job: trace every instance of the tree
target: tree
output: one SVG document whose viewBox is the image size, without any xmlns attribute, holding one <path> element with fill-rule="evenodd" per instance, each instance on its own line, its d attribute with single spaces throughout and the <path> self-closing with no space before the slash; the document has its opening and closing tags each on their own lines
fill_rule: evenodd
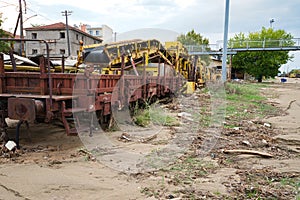
<svg viewBox="0 0 300 200">
<path fill-rule="evenodd" d="M 238 69 L 243 72 L 245 72 L 257 78 L 260 83 L 263 76 L 267 77 L 275 77 L 278 73 L 279 69 L 281 65 L 287 63 L 292 57 L 288 56 L 288 51 L 250 51 L 246 52 L 240 52 L 233 56 L 232 61 L 232 66 L 234 69 Z M 229 46 L 234 48 L 245 47 L 249 45 L 252 47 L 262 47 L 263 45 L 266 47 L 284 46 L 288 46 L 293 45 L 292 35 L 287 33 L 283 30 L 275 30 L 271 28 L 267 29 L 264 26 L 260 32 L 256 32 L 250 33 L 246 37 L 244 33 L 240 33 L 234 36 L 229 42 Z"/>
<path fill-rule="evenodd" d="M 208 45 L 209 43 L 209 39 L 205 38 L 200 34 L 195 32 L 193 28 L 191 31 L 190 31 L 186 34 L 182 34 L 177 37 L 177 41 L 181 42 L 186 47 L 190 45 L 200 46 L 199 51 L 202 51 L 203 49 L 202 47 L 204 44 L 206 52 L 207 51 L 210 51 L 210 49 Z M 210 57 L 207 55 L 201 55 L 200 58 L 208 65 L 211 61 Z M 197 46 L 196 48 L 193 49 L 197 49 Z"/>
<path fill-rule="evenodd" d="M 181 42 L 184 45 L 207 45 L 209 44 L 209 40 L 206 38 L 205 38 L 198 33 L 195 32 L 194 29 L 190 31 L 186 34 L 181 34 L 181 35 L 177 37 L 177 41 Z"/>
<path fill-rule="evenodd" d="M 7 38 L 12 37 L 9 34 L 9 33 L 2 29 L 2 25 L 3 21 L 0 15 L 0 38 Z M 0 41 L 0 52 L 8 52 L 10 50 L 10 46 L 8 42 L 2 41 Z"/>
</svg>

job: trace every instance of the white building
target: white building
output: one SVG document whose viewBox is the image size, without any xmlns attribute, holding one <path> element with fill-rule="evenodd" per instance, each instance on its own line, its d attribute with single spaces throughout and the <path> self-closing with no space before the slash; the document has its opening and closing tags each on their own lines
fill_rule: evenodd
<svg viewBox="0 0 300 200">
<path fill-rule="evenodd" d="M 113 29 L 106 25 L 102 25 L 101 27 L 91 27 L 90 25 L 84 24 L 80 24 L 80 29 L 85 32 L 86 32 L 91 35 L 99 38 L 104 41 L 102 42 L 104 43 L 114 42 Z"/>
</svg>

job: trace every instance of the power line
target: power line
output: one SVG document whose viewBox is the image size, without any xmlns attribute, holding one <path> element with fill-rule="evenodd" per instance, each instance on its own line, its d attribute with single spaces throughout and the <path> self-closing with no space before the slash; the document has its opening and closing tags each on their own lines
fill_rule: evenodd
<svg viewBox="0 0 300 200">
<path fill-rule="evenodd" d="M 9 3 L 5 1 L 0 0 L 0 2 L 5 3 L 5 4 L 18 7 L 18 5 L 17 4 Z"/>
<path fill-rule="evenodd" d="M 0 7 L 0 8 L 4 8 L 7 7 L 12 6 L 16 8 L 19 6 L 16 4 L 14 4 L 3 1 L 0 0 L 0 2 L 1 2 L 5 4 L 7 4 Z"/>
<path fill-rule="evenodd" d="M 1 6 L 0 8 L 8 7 L 12 5 L 4 5 L 6 6 Z"/>
<path fill-rule="evenodd" d="M 43 15 L 38 13 L 34 10 L 30 8 L 29 7 L 25 1 L 24 0 L 25 6 L 25 11 L 24 9 L 25 13 L 23 14 L 27 14 L 26 11 L 28 10 L 35 14 L 36 14 L 41 17 L 49 21 L 53 21 L 53 20 Z M 19 7 L 19 5 L 17 4 L 11 3 L 6 1 L 0 0 L 0 2 L 4 3 L 5 4 L 7 5 L 4 5 L 1 7 L 0 8 L 2 8 L 10 6 Z M 39 4 L 34 4 L 31 2 L 29 2 L 29 5 L 33 5 L 36 6 Z M 18 11 L 19 13 L 19 10 Z"/>
<path fill-rule="evenodd" d="M 48 18 L 45 16 L 40 14 L 33 10 L 29 8 L 27 8 L 27 9 L 36 14 L 50 21 L 52 21 L 52 19 Z"/>
</svg>

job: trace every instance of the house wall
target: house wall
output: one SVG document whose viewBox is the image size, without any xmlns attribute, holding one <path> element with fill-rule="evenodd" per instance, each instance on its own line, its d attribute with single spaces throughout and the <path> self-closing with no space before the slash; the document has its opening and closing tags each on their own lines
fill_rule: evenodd
<svg viewBox="0 0 300 200">
<path fill-rule="evenodd" d="M 115 41 L 113 39 L 113 31 L 110 27 L 106 25 L 102 25 L 102 27 L 94 27 L 88 26 L 86 27 L 87 31 L 87 33 L 88 33 L 103 40 L 103 43 L 107 43 Z M 95 33 L 99 32 L 98 33 L 98 34 Z"/>
<path fill-rule="evenodd" d="M 20 55 L 21 55 L 21 42 L 17 41 L 16 40 L 13 44 L 14 52 Z"/>
<path fill-rule="evenodd" d="M 102 25 L 102 30 L 103 38 L 102 36 L 103 42 L 112 42 L 114 41 L 113 36 L 113 31 L 110 27 L 106 25 Z"/>
<path fill-rule="evenodd" d="M 49 51 L 50 57 L 57 57 L 68 56 L 68 50 L 67 35 L 66 30 L 26 30 L 26 39 L 35 39 L 46 40 L 49 45 Z M 71 56 L 77 56 L 80 46 L 79 41 L 82 40 L 85 45 L 100 43 L 100 42 L 79 32 L 70 29 L 69 32 L 70 46 L 70 50 Z M 40 54 L 46 55 L 46 45 L 43 43 L 31 41 L 26 41 L 26 56 L 31 57 L 31 56 L 42 55 Z M 32 33 L 36 33 L 36 38 L 33 37 Z M 61 36 L 64 35 L 64 38 Z"/>
</svg>

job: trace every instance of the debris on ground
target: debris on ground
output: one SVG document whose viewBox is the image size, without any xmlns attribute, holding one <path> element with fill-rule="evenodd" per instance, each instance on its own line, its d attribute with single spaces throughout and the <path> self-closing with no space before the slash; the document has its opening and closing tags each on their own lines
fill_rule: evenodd
<svg viewBox="0 0 300 200">
<path fill-rule="evenodd" d="M 131 137 L 130 134 L 124 132 L 124 134 L 123 132 L 119 138 L 118 137 L 119 141 L 128 142 L 132 141 L 130 137 Z"/>
<path fill-rule="evenodd" d="M 5 145 L 6 148 L 10 151 L 14 150 L 16 147 L 17 146 L 15 142 L 11 140 L 9 140 Z"/>
<path fill-rule="evenodd" d="M 155 139 L 155 137 L 156 139 L 158 134 L 155 134 L 144 138 L 139 139 L 139 142 L 144 143 L 150 142 L 150 141 Z"/>
<path fill-rule="evenodd" d="M 221 151 L 226 154 L 245 154 L 258 155 L 262 157 L 270 158 L 274 156 L 270 154 L 269 153 L 256 151 L 252 150 L 240 149 L 234 149 L 228 150 L 230 149 L 225 149 Z"/>
<path fill-rule="evenodd" d="M 275 139 L 279 135 L 288 132 L 290 128 L 277 128 L 277 124 L 269 121 L 267 117 L 286 114 L 283 109 L 288 108 L 290 113 L 297 103 L 291 96 L 281 108 L 274 107 L 281 105 L 273 100 L 268 105 L 261 101 L 257 102 L 253 100 L 249 105 L 244 100 L 238 104 L 228 102 L 228 107 L 234 111 L 227 112 L 220 133 L 214 136 L 215 144 L 203 155 L 199 153 L 203 149 L 203 144 L 209 134 L 214 134 L 214 132 L 209 132 L 210 116 L 212 112 L 210 105 L 212 95 L 200 89 L 196 94 L 186 98 L 186 102 L 172 102 L 161 107 L 167 112 L 171 113 L 173 117 L 184 122 L 177 126 L 163 127 L 172 132 L 172 137 L 162 138 L 160 133 L 151 135 L 143 136 L 120 131 L 114 134 L 108 133 L 119 145 L 133 149 L 139 145 L 139 151 L 143 152 L 144 145 L 160 148 L 168 143 L 178 133 L 184 133 L 190 130 L 191 124 L 199 124 L 194 136 L 188 138 L 191 142 L 190 148 L 186 151 L 172 163 L 159 170 L 128 175 L 111 170 L 112 176 L 124 181 L 121 185 L 127 189 L 127 185 L 138 184 L 138 193 L 144 197 L 139 199 L 249 199 L 299 199 L 300 189 L 300 173 L 298 168 L 299 152 L 292 149 L 287 140 Z M 50 167 L 54 170 L 65 167 L 68 162 L 73 170 L 75 163 L 81 161 L 88 165 L 88 170 L 84 169 L 84 173 L 89 170 L 89 181 L 96 180 L 107 181 L 107 177 L 96 175 L 97 171 L 109 169 L 97 162 L 92 152 L 88 151 L 77 138 L 77 142 L 70 144 L 70 137 L 64 137 L 64 131 L 60 130 L 53 135 L 39 134 L 34 135 L 32 143 L 22 141 L 24 145 L 21 150 L 11 151 L 4 144 L 0 146 L 0 164 L 6 164 L 10 166 L 14 164 L 32 164 L 36 166 Z M 66 193 L 62 186 L 61 190 L 52 190 L 61 194 Z M 200 112 L 200 116 L 195 116 L 193 111 Z M 298 126 L 292 129 L 297 134 Z M 79 173 L 70 171 L 70 175 Z M 12 137 L 14 130 L 9 131 Z M 231 90 L 235 95 L 238 91 Z M 264 90 L 265 94 L 270 90 Z M 291 162 L 294 163 L 290 169 Z M 292 143 L 296 146 L 299 143 Z M 76 191 L 80 191 L 79 187 Z"/>
</svg>

